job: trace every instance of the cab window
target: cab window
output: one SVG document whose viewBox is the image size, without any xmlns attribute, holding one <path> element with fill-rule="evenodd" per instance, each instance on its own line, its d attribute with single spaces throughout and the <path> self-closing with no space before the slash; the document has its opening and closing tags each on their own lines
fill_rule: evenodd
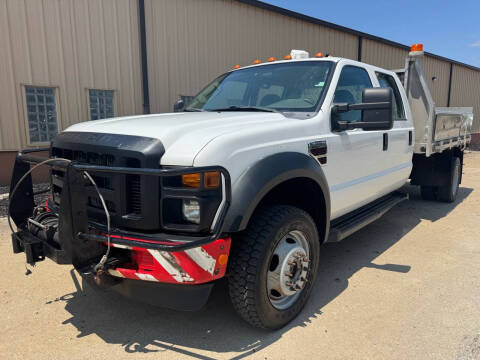
<svg viewBox="0 0 480 360">
<path fill-rule="evenodd" d="M 362 102 L 362 94 L 364 89 L 373 87 L 367 71 L 363 68 L 348 65 L 343 67 L 338 82 L 334 95 L 333 103 L 346 103 L 353 104 Z M 336 120 L 341 121 L 356 122 L 361 121 L 361 110 L 353 110 L 339 114 L 334 114 Z"/>
<path fill-rule="evenodd" d="M 377 72 L 376 75 L 380 85 L 380 87 L 385 88 L 391 88 L 393 92 L 393 117 L 394 121 L 401 120 L 406 120 L 402 99 L 398 88 L 395 80 L 393 76 L 382 73 Z"/>
</svg>

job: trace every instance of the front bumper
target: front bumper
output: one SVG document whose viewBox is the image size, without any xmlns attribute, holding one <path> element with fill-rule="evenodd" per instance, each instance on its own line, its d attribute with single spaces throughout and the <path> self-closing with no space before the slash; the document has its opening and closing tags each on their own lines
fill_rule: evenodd
<svg viewBox="0 0 480 360">
<path fill-rule="evenodd" d="M 190 285 L 207 283 L 224 276 L 231 242 L 230 237 L 221 237 L 223 221 L 230 203 L 230 180 L 228 172 L 220 167 L 162 169 L 144 168 L 112 167 L 84 164 L 56 160 L 48 165 L 57 168 L 61 168 L 65 173 L 60 205 L 58 212 L 58 235 L 54 241 L 31 231 L 32 223 L 31 219 L 35 206 L 33 199 L 32 182 L 29 175 L 18 187 L 12 201 L 11 216 L 19 230 L 11 236 L 14 253 L 25 252 L 28 263 L 33 264 L 48 257 L 60 264 L 73 264 L 76 269 L 88 279 L 98 282 L 106 276 L 116 278 L 111 284 L 129 280 L 146 280 L 153 283 L 165 283 Z M 212 224 L 210 233 L 202 236 L 195 236 L 188 234 L 156 233 L 140 233 L 118 228 L 111 229 L 112 258 L 107 261 L 107 265 L 101 278 L 93 271 L 93 267 L 105 253 L 107 240 L 106 227 L 97 221 L 93 221 L 88 217 L 83 171 L 94 173 L 117 173 L 159 177 L 179 176 L 187 173 L 205 171 L 220 171 L 222 179 L 222 200 Z M 32 152 L 45 151 L 45 149 L 23 152 L 17 156 L 11 186 L 12 190 L 30 168 L 30 164 L 37 164 L 46 159 L 32 156 Z"/>
</svg>

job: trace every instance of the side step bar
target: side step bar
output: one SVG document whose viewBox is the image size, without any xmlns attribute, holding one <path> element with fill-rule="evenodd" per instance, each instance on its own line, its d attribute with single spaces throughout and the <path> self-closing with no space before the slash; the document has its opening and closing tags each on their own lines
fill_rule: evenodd
<svg viewBox="0 0 480 360">
<path fill-rule="evenodd" d="M 394 206 L 403 201 L 408 199 L 408 194 L 398 192 L 394 192 L 381 198 L 339 218 L 331 222 L 329 237 L 328 237 L 327 242 L 338 242 L 381 217 Z"/>
</svg>

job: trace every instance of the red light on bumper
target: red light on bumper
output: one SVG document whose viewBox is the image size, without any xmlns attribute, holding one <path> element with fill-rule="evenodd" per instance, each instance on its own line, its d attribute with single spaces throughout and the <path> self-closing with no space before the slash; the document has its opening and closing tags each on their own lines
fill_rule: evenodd
<svg viewBox="0 0 480 360">
<path fill-rule="evenodd" d="M 220 278 L 224 276 L 226 271 L 231 243 L 231 238 L 219 239 L 209 244 L 183 251 L 171 252 L 132 247 L 126 247 L 132 251 L 132 263 L 128 264 L 122 264 L 122 266 L 109 270 L 109 273 L 114 276 L 132 279 L 143 280 L 166 283 L 183 284 L 197 284 L 209 282 Z M 122 245 L 112 244 L 112 246 L 116 247 L 127 248 Z"/>
</svg>

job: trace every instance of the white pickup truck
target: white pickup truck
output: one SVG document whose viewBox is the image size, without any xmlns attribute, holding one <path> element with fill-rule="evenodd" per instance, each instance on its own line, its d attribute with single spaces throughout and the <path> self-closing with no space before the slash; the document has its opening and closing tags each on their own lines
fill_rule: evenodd
<svg viewBox="0 0 480 360">
<path fill-rule="evenodd" d="M 10 215 L 17 226 L 12 238 L 14 253 L 25 252 L 28 263 L 33 264 L 48 257 L 60 264 L 72 264 L 87 281 L 99 288 L 111 287 L 124 294 L 171 308 L 194 310 L 204 306 L 217 279 L 227 276 L 233 306 L 244 319 L 256 327 L 279 328 L 293 319 L 301 310 L 310 295 L 319 267 L 320 246 L 327 241 L 339 241 L 378 218 L 408 195 L 396 191 L 408 181 L 421 187 L 422 197 L 453 202 L 461 181 L 463 150 L 469 145 L 472 108 L 435 108 L 417 58 L 423 54 L 417 46 L 407 59 L 405 69 L 392 71 L 348 59 L 332 57 L 311 57 L 304 51 L 295 50 L 282 61 L 275 60 L 235 69 L 220 76 L 202 90 L 182 112 L 117 118 L 80 123 L 70 127 L 53 139 L 47 159 L 36 156 L 33 150 L 19 152 L 12 177 Z M 51 196 L 45 204 L 34 204 L 30 172 L 40 165 L 51 165 Z"/>
</svg>

